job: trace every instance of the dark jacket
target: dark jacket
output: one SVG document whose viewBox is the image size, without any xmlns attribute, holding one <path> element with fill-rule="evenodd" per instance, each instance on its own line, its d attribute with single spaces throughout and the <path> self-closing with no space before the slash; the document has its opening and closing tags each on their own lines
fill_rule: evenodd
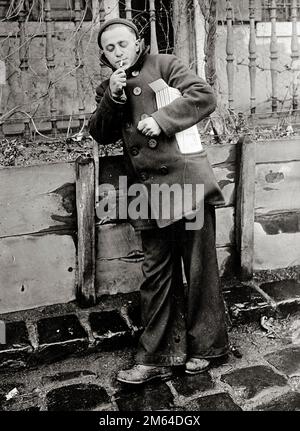
<svg viewBox="0 0 300 431">
<path fill-rule="evenodd" d="M 106 145 L 122 137 L 124 150 L 124 156 L 130 181 L 144 183 L 150 193 L 151 184 L 198 184 L 204 184 L 206 201 L 216 206 L 224 203 L 223 197 L 208 160 L 205 151 L 192 154 L 182 154 L 179 149 L 174 134 L 194 125 L 212 113 L 216 106 L 216 100 L 211 88 L 208 84 L 185 66 L 178 58 L 173 55 L 162 54 L 152 55 L 144 51 L 133 66 L 126 70 L 127 80 L 127 85 L 125 89 L 127 99 L 126 103 L 118 103 L 112 99 L 109 88 L 109 80 L 104 81 L 96 90 L 97 108 L 90 118 L 89 126 L 90 134 L 99 144 Z M 176 88 L 181 92 L 182 96 L 163 108 L 157 109 L 155 94 L 148 84 L 161 78 L 170 86 Z M 155 119 L 163 131 L 158 137 L 150 138 L 144 135 L 137 130 L 138 123 L 145 114 L 150 115 Z M 159 227 L 165 226 L 184 216 L 181 210 L 182 204 L 177 209 L 176 202 L 171 202 L 174 207 L 174 214 L 167 220 L 163 219 L 157 214 L 157 223 Z M 145 228 L 151 224 L 148 220 L 135 223 L 136 227 Z M 193 200 L 193 210 L 200 204 Z"/>
</svg>

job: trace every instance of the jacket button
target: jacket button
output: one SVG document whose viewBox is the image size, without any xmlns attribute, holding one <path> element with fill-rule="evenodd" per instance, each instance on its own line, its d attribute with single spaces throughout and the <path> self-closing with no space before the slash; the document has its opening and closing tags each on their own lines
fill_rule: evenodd
<svg viewBox="0 0 300 431">
<path fill-rule="evenodd" d="M 132 147 L 130 150 L 130 151 L 133 156 L 137 156 L 139 153 L 139 151 L 137 147 Z"/>
<path fill-rule="evenodd" d="M 144 113 L 144 114 L 141 115 L 141 120 L 143 120 L 150 117 L 149 116 L 149 115 Z"/>
<path fill-rule="evenodd" d="M 160 170 L 163 175 L 167 175 L 168 173 L 168 167 L 164 165 L 160 167 Z"/>
<path fill-rule="evenodd" d="M 141 179 L 144 181 L 148 179 L 148 174 L 145 172 L 141 172 L 140 175 Z"/>
<path fill-rule="evenodd" d="M 132 76 L 135 77 L 139 75 L 139 71 L 138 70 L 134 70 L 133 72 L 132 70 Z"/>
<path fill-rule="evenodd" d="M 126 122 L 128 123 L 125 123 L 125 129 L 127 129 L 127 130 L 131 128 L 131 126 L 132 126 L 130 122 Z"/>
<path fill-rule="evenodd" d="M 154 149 L 156 148 L 158 144 L 157 140 L 153 139 L 150 139 L 148 142 L 148 144 L 149 148 Z"/>
<path fill-rule="evenodd" d="M 136 96 L 138 96 L 142 93 L 142 89 L 139 87 L 135 87 L 133 90 L 133 94 Z"/>
</svg>

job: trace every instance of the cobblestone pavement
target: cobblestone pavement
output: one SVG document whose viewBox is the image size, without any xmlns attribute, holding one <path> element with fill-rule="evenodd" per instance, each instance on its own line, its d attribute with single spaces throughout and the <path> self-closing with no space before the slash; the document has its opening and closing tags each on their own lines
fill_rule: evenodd
<svg viewBox="0 0 300 431">
<path fill-rule="evenodd" d="M 118 369 L 130 367 L 133 363 L 134 346 L 126 347 L 98 352 L 77 351 L 77 355 L 51 363 L 33 363 L 29 368 L 4 370 L 0 374 L 0 410 L 55 411 L 91 410 L 96 411 L 161 411 L 250 410 L 270 410 L 293 411 L 300 410 L 300 314 L 296 313 L 283 319 L 276 319 L 265 321 L 263 327 L 259 322 L 237 325 L 230 330 L 230 342 L 235 348 L 225 362 L 200 375 L 192 376 L 186 375 L 181 367 L 174 368 L 173 377 L 166 382 L 154 381 L 144 385 L 134 386 L 118 383 L 115 378 Z M 54 338 L 51 353 L 55 361 L 56 354 Z"/>
</svg>

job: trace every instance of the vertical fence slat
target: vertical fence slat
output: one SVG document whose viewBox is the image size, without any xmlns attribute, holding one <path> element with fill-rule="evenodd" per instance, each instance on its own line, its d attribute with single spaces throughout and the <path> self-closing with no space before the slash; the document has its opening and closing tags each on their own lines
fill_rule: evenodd
<svg viewBox="0 0 300 431">
<path fill-rule="evenodd" d="M 189 53 L 189 43 L 188 20 L 188 16 L 187 12 L 189 0 L 173 0 L 172 7 L 172 15 L 174 31 L 174 53 L 187 65 L 189 65 L 190 58 Z"/>
<path fill-rule="evenodd" d="M 25 21 L 28 13 L 26 9 L 25 2 L 24 2 L 20 10 L 18 18 L 19 28 L 19 53 L 21 76 L 21 80 L 23 92 L 24 102 L 25 107 L 27 107 L 29 102 L 28 87 L 28 79 L 27 72 L 29 67 L 28 62 L 28 42 L 26 36 L 26 32 Z M 26 116 L 23 121 L 24 123 L 24 131 L 23 133 L 25 138 L 29 138 L 30 136 L 29 118 Z"/>
<path fill-rule="evenodd" d="M 205 52 L 205 73 L 207 81 L 216 91 L 216 45 L 217 21 L 217 0 L 211 0 L 208 9 L 206 9 L 206 20 L 207 20 L 205 29 L 206 33 Z"/>
<path fill-rule="evenodd" d="M 257 59 L 256 50 L 256 42 L 255 19 L 255 0 L 249 0 L 249 19 L 250 23 L 249 46 L 249 64 L 250 86 L 250 106 L 251 114 L 255 113 L 256 109 L 256 57 Z"/>
<path fill-rule="evenodd" d="M 97 18 L 98 20 L 99 14 L 99 4 L 100 4 L 99 0 L 91 0 L 92 14 L 92 18 L 93 22 L 96 22 Z"/>
<path fill-rule="evenodd" d="M 233 104 L 234 100 L 233 95 L 234 73 L 234 64 L 233 66 L 234 58 L 234 46 L 233 29 L 232 25 L 233 19 L 233 8 L 231 2 L 227 0 L 226 5 L 226 9 L 227 13 L 226 15 L 227 29 L 226 52 L 227 69 L 228 91 L 228 106 L 230 110 L 233 109 Z"/>
<path fill-rule="evenodd" d="M 78 231 L 78 283 L 77 300 L 83 305 L 92 305 L 96 303 L 95 282 L 95 187 L 94 163 L 92 158 L 83 158 L 80 156 L 76 161 L 76 201 L 77 209 Z"/>
<path fill-rule="evenodd" d="M 100 26 L 104 23 L 105 19 L 105 9 L 104 0 L 99 0 L 99 16 Z"/>
<path fill-rule="evenodd" d="M 1 120 L 2 114 L 3 116 L 2 104 L 3 88 L 6 83 L 6 65 L 4 61 L 0 60 L 0 139 L 4 137 L 3 127 L 3 123 Z"/>
<path fill-rule="evenodd" d="M 194 12 L 194 24 L 195 38 L 196 60 L 196 64 L 197 74 L 204 79 L 205 75 L 205 21 L 204 16 L 201 11 L 198 0 L 193 0 Z"/>
<path fill-rule="evenodd" d="M 236 232 L 236 242 L 240 259 L 241 278 L 248 279 L 252 277 L 253 273 L 254 234 L 254 214 L 255 192 L 255 142 L 246 136 L 241 139 L 238 143 L 237 166 L 239 166 L 239 172 L 237 184 L 236 222 L 235 220 Z"/>
<path fill-rule="evenodd" d="M 193 10 L 190 6 L 188 9 L 188 18 L 189 38 L 189 52 L 190 58 L 189 62 L 190 68 L 196 72 L 197 66 L 196 62 L 197 62 L 196 54 L 195 35 L 193 22 L 194 20 L 194 12 Z"/>
<path fill-rule="evenodd" d="M 149 0 L 149 4 L 150 22 L 150 33 L 151 31 L 150 38 L 150 49 L 152 54 L 157 54 L 158 52 L 158 47 L 156 31 L 156 18 L 155 1 L 153 0 Z"/>
<path fill-rule="evenodd" d="M 82 23 L 82 19 L 81 0 L 75 0 L 75 5 L 74 9 L 75 13 L 74 19 L 75 25 L 75 59 L 76 75 L 76 79 L 78 99 L 79 107 L 78 105 L 79 113 L 79 117 L 80 127 L 84 126 L 85 112 L 85 107 L 84 94 L 83 81 L 84 77 L 83 72 L 83 57 L 82 40 L 81 29 Z"/>
<path fill-rule="evenodd" d="M 277 68 L 278 62 L 278 48 L 276 28 L 277 14 L 276 0 L 271 0 L 270 10 L 271 30 L 270 53 L 270 67 L 271 71 L 272 91 L 272 112 L 277 112 L 277 84 L 278 72 Z"/>
<path fill-rule="evenodd" d="M 99 174 L 100 170 L 99 155 L 99 146 L 97 141 L 93 140 L 93 157 L 95 169 L 95 208 L 97 204 L 99 199 Z"/>
<path fill-rule="evenodd" d="M 52 131 L 56 134 L 57 130 L 56 107 L 55 88 L 53 84 L 54 80 L 55 62 L 54 50 L 53 41 L 53 22 L 51 16 L 51 5 L 50 0 L 45 0 L 44 10 L 45 10 L 46 35 L 46 61 L 48 72 L 48 84 L 50 111 L 50 119 L 52 127 Z"/>
<path fill-rule="evenodd" d="M 132 4 L 131 0 L 126 0 L 125 7 L 125 9 L 126 19 L 131 20 L 132 20 Z"/>
<path fill-rule="evenodd" d="M 292 102 L 293 110 L 296 110 L 298 107 L 298 86 L 297 82 L 299 63 L 299 47 L 297 27 L 297 0 L 292 0 L 291 9 L 292 30 L 291 49 L 292 68 L 293 80 L 293 87 Z"/>
<path fill-rule="evenodd" d="M 106 13 L 105 8 L 105 4 L 104 0 L 99 0 L 99 15 L 100 29 L 101 27 L 105 21 Z M 105 68 L 102 64 L 100 67 L 100 78 L 102 82 L 106 77 Z"/>
</svg>

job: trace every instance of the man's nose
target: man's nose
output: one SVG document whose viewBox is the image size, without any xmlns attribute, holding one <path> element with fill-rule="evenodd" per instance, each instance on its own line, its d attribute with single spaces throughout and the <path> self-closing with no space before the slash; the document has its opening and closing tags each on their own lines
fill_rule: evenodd
<svg viewBox="0 0 300 431">
<path fill-rule="evenodd" d="M 119 46 L 116 46 L 115 49 L 115 54 L 117 57 L 122 56 L 123 52 Z"/>
</svg>

